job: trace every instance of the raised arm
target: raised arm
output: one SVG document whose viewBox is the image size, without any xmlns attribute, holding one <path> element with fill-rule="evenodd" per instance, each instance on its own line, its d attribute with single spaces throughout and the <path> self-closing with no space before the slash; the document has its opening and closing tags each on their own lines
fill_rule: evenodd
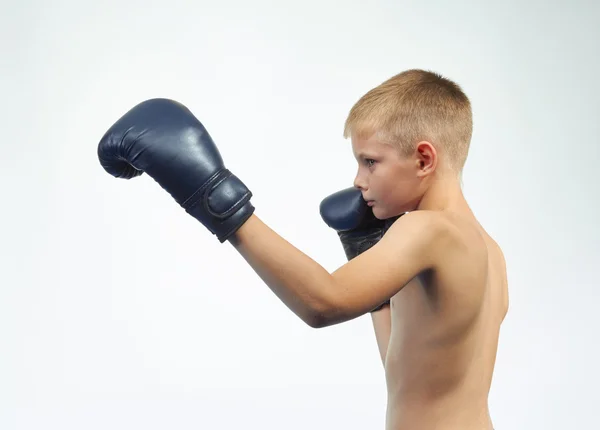
<svg viewBox="0 0 600 430">
<path fill-rule="evenodd" d="M 444 233 L 442 223 L 436 222 L 430 214 L 425 214 L 421 211 L 408 214 L 396 221 L 381 240 L 372 247 L 330 274 L 319 264 L 296 248 L 271 229 L 254 214 L 239 229 L 229 240 L 266 284 L 290 309 L 312 327 L 323 327 L 344 322 L 368 313 L 402 289 L 412 278 L 435 265 L 436 245 Z"/>
<path fill-rule="evenodd" d="M 256 216 L 251 201 L 252 193 L 243 182 L 226 167 L 217 147 L 203 125 L 184 105 L 169 99 L 151 99 L 134 106 L 107 130 L 98 144 L 98 158 L 104 169 L 114 177 L 128 179 L 147 173 L 182 206 L 188 214 L 195 218 L 222 242 L 229 240 L 274 293 L 294 312 L 308 324 L 314 327 L 323 327 L 352 319 L 369 312 L 394 295 L 413 277 L 434 265 L 438 239 L 444 237 L 444 230 L 432 215 L 419 211 L 407 214 L 396 221 L 379 242 L 331 274 L 320 265 L 277 234 Z"/>
</svg>

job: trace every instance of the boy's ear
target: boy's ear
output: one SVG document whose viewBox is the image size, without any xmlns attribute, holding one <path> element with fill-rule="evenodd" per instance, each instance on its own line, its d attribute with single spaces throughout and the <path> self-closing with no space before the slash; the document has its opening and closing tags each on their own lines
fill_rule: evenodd
<svg viewBox="0 0 600 430">
<path fill-rule="evenodd" d="M 422 141 L 416 144 L 416 151 L 419 174 L 423 176 L 427 175 L 434 171 L 437 165 L 438 161 L 438 156 L 437 152 L 435 148 L 430 142 L 426 141 Z"/>
</svg>

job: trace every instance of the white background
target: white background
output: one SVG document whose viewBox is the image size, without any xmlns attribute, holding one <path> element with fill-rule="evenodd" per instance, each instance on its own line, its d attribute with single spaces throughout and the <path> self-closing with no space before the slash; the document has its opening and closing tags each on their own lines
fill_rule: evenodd
<svg viewBox="0 0 600 430">
<path fill-rule="evenodd" d="M 348 142 L 342 138 L 343 123 L 352 104 L 368 90 L 396 73 L 413 67 L 434 70 L 458 82 L 472 100 L 475 126 L 472 147 L 464 176 L 464 190 L 479 219 L 505 250 L 509 272 L 511 309 L 504 325 L 490 404 L 497 429 L 598 429 L 599 298 L 597 272 L 600 260 L 599 199 L 600 3 L 591 0 L 538 2 L 423 1 L 145 1 L 3 0 L 1 14 L 1 155 L 0 428 L 4 430 L 40 429 L 382 429 L 386 402 L 383 372 L 368 315 L 321 331 L 307 327 L 273 295 L 229 244 L 220 244 L 146 175 L 127 182 L 107 175 L 96 159 L 97 144 L 104 131 L 129 108 L 146 98 L 171 97 L 187 105 L 209 129 L 229 167 L 254 191 L 257 214 L 280 234 L 331 271 L 346 261 L 336 235 L 322 223 L 317 208 L 323 196 L 351 185 L 356 168 Z"/>
</svg>

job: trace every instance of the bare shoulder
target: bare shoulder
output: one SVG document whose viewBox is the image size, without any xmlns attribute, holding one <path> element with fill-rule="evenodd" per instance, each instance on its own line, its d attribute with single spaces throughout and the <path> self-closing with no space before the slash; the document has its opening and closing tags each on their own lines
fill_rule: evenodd
<svg viewBox="0 0 600 430">
<path fill-rule="evenodd" d="M 488 244 L 478 224 L 472 220 L 467 219 L 455 214 L 437 211 L 420 210 L 406 214 L 398 219 L 391 227 L 386 235 L 390 235 L 389 240 L 397 244 L 403 244 L 416 248 L 421 256 L 426 260 L 426 267 L 436 272 L 439 285 L 451 290 L 455 287 L 461 289 L 466 285 L 481 285 L 483 289 L 488 273 L 489 248 Z"/>
<path fill-rule="evenodd" d="M 467 223 L 454 216 L 438 211 L 420 210 L 405 214 L 392 225 L 384 238 L 397 243 L 420 247 L 430 256 L 436 260 L 431 262 L 436 265 L 449 254 L 456 255 L 463 253 L 475 253 L 485 259 L 487 255 L 485 242 L 477 230 Z"/>
<path fill-rule="evenodd" d="M 435 288 L 439 293 L 436 297 L 450 306 L 461 308 L 465 317 L 476 314 L 481 308 L 486 292 L 490 292 L 489 297 L 493 297 L 501 315 L 505 315 L 508 308 L 508 297 L 505 256 L 501 248 L 474 218 L 445 212 L 423 210 L 411 212 L 399 218 L 390 228 L 383 239 L 391 243 L 390 247 L 406 246 L 400 255 L 410 255 L 412 251 L 422 259 L 421 268 L 431 269 L 434 276 L 428 277 L 429 287 Z M 409 252 L 408 247 L 414 249 Z"/>
</svg>

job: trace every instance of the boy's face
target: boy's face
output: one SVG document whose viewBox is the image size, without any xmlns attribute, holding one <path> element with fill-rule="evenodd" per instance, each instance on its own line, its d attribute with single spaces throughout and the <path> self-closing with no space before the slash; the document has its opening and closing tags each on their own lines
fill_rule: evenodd
<svg viewBox="0 0 600 430">
<path fill-rule="evenodd" d="M 352 142 L 353 152 L 358 164 L 358 171 L 353 185 L 361 190 L 363 197 L 372 208 L 375 217 L 382 219 L 393 217 L 416 208 L 422 195 L 421 188 L 422 184 L 418 174 L 418 160 L 411 156 L 406 157 L 401 155 L 397 149 L 391 145 L 379 142 L 374 135 L 368 138 L 362 138 L 352 135 Z"/>
</svg>

